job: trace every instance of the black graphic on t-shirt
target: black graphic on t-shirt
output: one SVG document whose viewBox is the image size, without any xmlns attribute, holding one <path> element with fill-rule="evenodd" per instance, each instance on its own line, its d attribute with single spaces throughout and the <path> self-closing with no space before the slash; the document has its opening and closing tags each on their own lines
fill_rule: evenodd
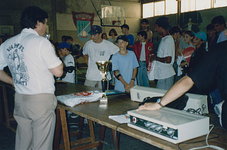
<svg viewBox="0 0 227 150">
<path fill-rule="evenodd" d="M 28 82 L 29 78 L 27 71 L 27 68 L 24 62 L 24 47 L 21 45 L 17 43 L 15 43 L 13 44 L 7 48 L 7 60 L 9 65 L 8 65 L 13 77 L 15 85 L 16 84 L 18 84 L 26 86 Z"/>
</svg>

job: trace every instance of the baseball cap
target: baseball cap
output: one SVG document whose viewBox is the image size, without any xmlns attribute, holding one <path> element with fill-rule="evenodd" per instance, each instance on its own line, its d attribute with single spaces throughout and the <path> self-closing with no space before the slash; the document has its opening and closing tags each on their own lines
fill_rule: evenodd
<svg viewBox="0 0 227 150">
<path fill-rule="evenodd" d="M 205 32 L 197 32 L 196 34 L 195 32 L 195 37 L 196 37 L 204 41 L 208 40 L 207 39 L 207 36 Z"/>
<path fill-rule="evenodd" d="M 118 40 L 122 40 L 126 42 L 128 42 L 128 39 L 126 35 L 122 35 L 118 36 L 116 41 L 118 42 Z"/>
<path fill-rule="evenodd" d="M 141 25 L 142 23 L 149 24 L 149 21 L 146 19 L 142 19 L 141 21 Z"/>
<path fill-rule="evenodd" d="M 60 49 L 65 48 L 70 49 L 71 48 L 70 44 L 69 44 L 66 42 L 62 42 L 58 44 L 58 48 Z"/>
<path fill-rule="evenodd" d="M 92 35 L 102 33 L 102 28 L 100 26 L 96 25 L 92 25 L 91 28 L 90 32 L 88 33 Z"/>
</svg>

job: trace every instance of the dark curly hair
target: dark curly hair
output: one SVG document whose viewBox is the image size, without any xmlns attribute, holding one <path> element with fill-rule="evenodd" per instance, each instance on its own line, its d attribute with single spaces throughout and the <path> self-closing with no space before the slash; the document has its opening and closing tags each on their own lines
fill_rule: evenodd
<svg viewBox="0 0 227 150">
<path fill-rule="evenodd" d="M 180 28 L 181 27 L 175 26 L 171 28 L 169 32 L 171 35 L 176 34 L 174 33 L 178 33 L 182 34 L 182 32 Z"/>
<path fill-rule="evenodd" d="M 144 39 L 147 39 L 147 32 L 145 31 L 141 31 L 136 34 L 138 35 L 142 35 L 140 36 L 144 37 Z"/>
<path fill-rule="evenodd" d="M 30 28 L 34 29 L 37 23 L 37 21 L 44 23 L 45 23 L 45 19 L 49 18 L 48 17 L 48 16 L 47 12 L 36 6 L 30 6 L 26 8 L 25 8 L 22 13 L 20 21 L 22 29 L 25 28 Z"/>
</svg>

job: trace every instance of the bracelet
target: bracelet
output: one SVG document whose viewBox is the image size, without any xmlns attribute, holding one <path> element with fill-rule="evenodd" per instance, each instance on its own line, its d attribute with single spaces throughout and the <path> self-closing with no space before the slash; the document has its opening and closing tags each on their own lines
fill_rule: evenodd
<svg viewBox="0 0 227 150">
<path fill-rule="evenodd" d="M 119 81 L 119 77 L 122 75 L 120 74 L 119 73 L 116 77 Z"/>
<path fill-rule="evenodd" d="M 135 81 L 135 78 L 130 79 L 134 81 Z"/>
</svg>

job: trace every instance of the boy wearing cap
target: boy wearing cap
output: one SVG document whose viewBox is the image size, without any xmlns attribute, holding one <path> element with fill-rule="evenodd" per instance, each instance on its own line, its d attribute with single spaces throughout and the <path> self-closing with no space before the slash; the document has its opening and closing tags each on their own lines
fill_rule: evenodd
<svg viewBox="0 0 227 150">
<path fill-rule="evenodd" d="M 84 59 L 85 59 L 88 65 L 86 76 L 86 79 L 84 85 L 93 87 L 97 87 L 101 89 L 101 80 L 102 78 L 99 70 L 96 64 L 97 61 L 107 61 L 109 60 L 111 55 L 119 51 L 119 48 L 111 42 L 101 38 L 102 29 L 101 27 L 97 25 L 93 25 L 89 34 L 91 34 L 91 40 L 85 43 L 83 50 Z"/>
<path fill-rule="evenodd" d="M 197 32 L 199 33 L 195 33 L 195 37 L 193 38 L 193 42 L 192 42 L 195 47 L 195 49 L 191 56 L 190 62 L 189 65 L 189 69 L 193 67 L 198 64 L 202 56 L 206 54 L 206 44 L 207 36 L 205 32 Z"/>
<path fill-rule="evenodd" d="M 61 42 L 60 44 L 59 42 L 58 48 L 61 53 L 63 62 L 64 62 L 64 71 L 65 75 L 61 80 L 66 82 L 75 83 L 75 61 L 72 55 L 71 54 L 71 45 L 69 43 L 65 42 Z"/>
<path fill-rule="evenodd" d="M 200 62 L 203 56 L 207 53 L 206 50 L 206 41 L 207 37 L 205 32 L 197 32 L 199 33 L 195 33 L 195 37 L 193 39 L 193 44 L 195 47 L 195 49 L 191 56 L 190 62 L 189 65 L 188 72 L 191 72 L 193 68 L 195 68 Z M 203 94 L 202 91 L 201 91 L 195 86 L 194 86 L 190 89 L 190 93 L 201 94 Z"/>
<path fill-rule="evenodd" d="M 134 87 L 136 80 L 135 82 L 137 72 L 138 62 L 136 57 L 133 51 L 129 51 L 126 49 L 128 44 L 128 40 L 126 36 L 124 35 L 117 37 L 117 45 L 119 46 L 120 50 L 119 52 L 113 55 L 112 60 L 112 71 L 114 71 L 114 74 L 116 78 L 115 87 L 114 89 L 118 91 L 125 92 L 129 92 L 130 88 Z"/>
</svg>

